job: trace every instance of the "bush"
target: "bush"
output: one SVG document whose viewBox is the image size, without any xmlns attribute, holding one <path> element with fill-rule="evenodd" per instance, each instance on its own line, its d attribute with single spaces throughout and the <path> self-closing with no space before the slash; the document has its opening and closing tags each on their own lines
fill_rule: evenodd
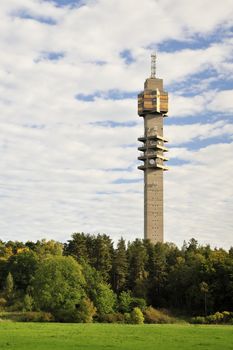
<svg viewBox="0 0 233 350">
<path fill-rule="evenodd" d="M 93 301 L 97 309 L 98 314 L 101 318 L 104 314 L 114 313 L 116 302 L 116 296 L 109 285 L 104 283 L 100 283 L 97 288 L 97 293 Z"/>
<path fill-rule="evenodd" d="M 218 312 L 212 315 L 210 315 L 206 317 L 207 323 L 211 324 L 215 324 L 230 323 L 232 318 L 233 314 L 232 312 L 224 311 L 222 313 Z"/>
<path fill-rule="evenodd" d="M 96 313 L 96 309 L 97 310 L 92 301 L 88 298 L 83 298 L 81 301 L 79 306 L 77 310 L 77 321 L 79 322 L 88 323 L 92 323 L 93 319 L 93 317 Z"/>
<path fill-rule="evenodd" d="M 132 309 L 131 305 L 132 301 L 131 291 L 122 291 L 119 296 L 119 311 L 124 312 L 122 313 L 127 313 L 131 311 Z"/>
<path fill-rule="evenodd" d="M 128 324 L 132 323 L 131 322 L 131 317 L 130 313 L 124 313 L 124 322 Z"/>
<path fill-rule="evenodd" d="M 23 301 L 23 310 L 26 311 L 32 311 L 34 302 L 33 298 L 28 294 L 26 294 Z"/>
<path fill-rule="evenodd" d="M 52 314 L 47 312 L 24 312 L 26 313 L 22 313 L 19 318 L 19 321 L 24 322 L 49 322 L 54 321 L 54 318 Z"/>
<path fill-rule="evenodd" d="M 165 311 L 159 310 L 156 309 L 151 306 L 150 306 L 144 311 L 145 323 L 153 324 L 160 323 L 158 324 L 165 323 L 174 323 L 174 319 L 168 315 Z"/>
<path fill-rule="evenodd" d="M 19 300 L 15 300 L 13 304 L 8 307 L 7 310 L 11 312 L 19 311 L 20 312 L 22 311 L 24 306 L 22 301 Z"/>
<path fill-rule="evenodd" d="M 232 312 L 224 311 L 221 313 L 222 312 L 217 312 L 214 314 L 210 315 L 206 317 L 199 316 L 191 318 L 191 323 L 196 324 L 232 324 L 233 318 L 233 314 Z"/>
<path fill-rule="evenodd" d="M 124 314 L 118 312 L 116 313 L 112 313 L 103 315 L 97 319 L 100 320 L 98 321 L 105 323 L 125 323 L 125 319 Z"/>
<path fill-rule="evenodd" d="M 147 305 L 146 306 L 146 302 L 145 299 L 141 298 L 137 298 L 133 297 L 130 305 L 131 306 L 131 310 L 133 310 L 135 308 L 140 308 L 141 311 L 144 311 L 145 310 Z"/>
<path fill-rule="evenodd" d="M 1 297 L 0 300 L 0 310 L 3 310 L 7 303 L 7 300 L 5 298 Z"/>
<path fill-rule="evenodd" d="M 191 318 L 190 322 L 193 324 L 206 324 L 207 322 L 205 317 L 201 316 L 198 316 Z"/>
<path fill-rule="evenodd" d="M 142 312 L 140 308 L 136 307 L 132 310 L 131 315 L 131 323 L 136 324 L 143 324 L 144 320 L 144 317 Z"/>
</svg>

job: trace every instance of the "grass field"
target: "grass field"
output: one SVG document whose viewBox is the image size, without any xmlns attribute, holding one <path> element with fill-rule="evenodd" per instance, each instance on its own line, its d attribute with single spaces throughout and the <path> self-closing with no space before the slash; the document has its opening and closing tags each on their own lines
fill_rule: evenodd
<svg viewBox="0 0 233 350">
<path fill-rule="evenodd" d="M 233 326 L 207 326 L 185 325 L 129 325 L 107 324 L 71 324 L 41 323 L 28 323 L 0 322 L 0 350 L 88 350 L 93 349 L 98 350 L 109 349 L 116 350 L 120 349 L 125 350 L 190 350 L 220 350 L 218 349 L 226 350 L 233 349 Z"/>
</svg>

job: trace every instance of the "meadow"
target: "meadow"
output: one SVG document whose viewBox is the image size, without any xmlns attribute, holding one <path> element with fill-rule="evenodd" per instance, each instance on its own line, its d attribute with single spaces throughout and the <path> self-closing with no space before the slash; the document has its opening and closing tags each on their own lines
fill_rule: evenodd
<svg viewBox="0 0 233 350">
<path fill-rule="evenodd" d="M 0 349 L 3 350 L 85 350 L 104 350 L 102 349 L 123 350 L 192 350 L 217 350 L 221 349 L 228 350 L 233 349 L 233 326 L 229 326 L 183 325 L 131 325 L 109 324 L 71 324 L 49 323 L 20 323 L 5 321 L 0 322 Z"/>
</svg>

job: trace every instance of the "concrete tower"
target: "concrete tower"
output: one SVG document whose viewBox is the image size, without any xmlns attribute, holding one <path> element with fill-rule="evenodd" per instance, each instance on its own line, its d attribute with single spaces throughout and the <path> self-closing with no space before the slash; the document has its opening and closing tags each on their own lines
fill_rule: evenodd
<svg viewBox="0 0 233 350">
<path fill-rule="evenodd" d="M 163 242 L 163 171 L 169 169 L 164 165 L 164 161 L 169 160 L 163 154 L 169 150 L 164 145 L 167 141 L 163 136 L 163 119 L 168 111 L 168 93 L 163 90 L 163 80 L 156 78 L 156 56 L 154 53 L 151 57 L 151 77 L 147 79 L 144 84 L 144 91 L 138 95 L 138 112 L 139 116 L 144 118 L 144 135 L 137 139 L 143 143 L 143 145 L 137 149 L 142 152 L 138 158 L 145 163 L 137 168 L 144 171 L 144 238 L 149 239 L 152 243 Z"/>
</svg>

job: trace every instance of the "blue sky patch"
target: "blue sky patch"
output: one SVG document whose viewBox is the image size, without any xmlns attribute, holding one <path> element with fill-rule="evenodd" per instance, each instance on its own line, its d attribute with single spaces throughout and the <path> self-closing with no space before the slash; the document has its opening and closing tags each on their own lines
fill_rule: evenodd
<svg viewBox="0 0 233 350">
<path fill-rule="evenodd" d="M 120 178 L 118 179 L 113 181 L 112 184 L 124 184 L 124 183 L 128 184 L 133 183 L 137 183 L 141 182 L 141 179 L 128 179 Z"/>
<path fill-rule="evenodd" d="M 38 57 L 40 58 L 35 59 L 36 64 L 37 63 L 40 62 L 44 60 L 54 61 L 58 61 L 64 57 L 65 55 L 65 53 L 63 52 L 44 52 Z"/>
<path fill-rule="evenodd" d="M 108 100 L 108 99 L 113 100 L 132 99 L 136 99 L 137 95 L 137 92 L 129 92 L 123 91 L 116 89 L 111 89 L 113 90 L 103 91 L 97 91 L 92 94 L 86 94 L 80 93 L 74 96 L 78 100 L 84 101 L 91 102 L 95 101 L 96 98 L 100 98 Z"/>
<path fill-rule="evenodd" d="M 177 158 L 173 158 L 171 159 L 170 159 L 168 163 L 165 164 L 168 166 L 168 167 L 185 165 L 186 164 L 190 163 L 190 161 Z"/>
<path fill-rule="evenodd" d="M 186 49 L 197 50 L 201 49 L 205 49 L 215 43 L 221 42 L 224 34 L 225 30 L 224 28 L 221 28 L 207 36 L 201 36 L 197 34 L 187 40 L 176 40 L 172 39 L 164 41 L 158 44 L 153 44 L 148 46 L 149 49 L 155 49 L 155 48 L 159 51 L 166 52 L 170 52 L 181 51 Z"/>
<path fill-rule="evenodd" d="M 127 49 L 121 52 L 120 53 L 121 58 L 123 59 L 126 64 L 128 64 L 128 65 L 133 63 L 134 61 L 135 63 L 135 60 L 133 56 L 131 51 Z"/>
<path fill-rule="evenodd" d="M 207 147 L 214 144 L 216 147 L 217 149 L 218 144 L 226 143 L 230 143 L 232 141 L 229 135 L 220 135 L 222 136 L 211 137 L 202 139 L 198 138 L 196 138 L 191 142 L 184 143 L 181 145 L 184 145 L 187 149 L 192 150 L 199 150 L 199 149 Z"/>
<path fill-rule="evenodd" d="M 138 122 L 131 121 L 121 122 L 117 122 L 109 120 L 105 121 L 101 121 L 90 123 L 90 125 L 95 125 L 99 126 L 115 128 L 118 127 L 133 127 L 138 124 L 136 123 Z"/>
<path fill-rule="evenodd" d="M 50 2 L 54 4 L 58 7 L 63 7 L 67 6 L 72 7 L 79 7 L 81 6 L 86 2 L 82 0 L 43 0 L 46 2 Z"/>
<path fill-rule="evenodd" d="M 47 16 L 36 16 L 27 11 L 23 10 L 15 12 L 12 15 L 16 17 L 18 17 L 24 19 L 32 20 L 45 24 L 52 25 L 56 25 L 56 20 L 51 17 Z"/>
</svg>

